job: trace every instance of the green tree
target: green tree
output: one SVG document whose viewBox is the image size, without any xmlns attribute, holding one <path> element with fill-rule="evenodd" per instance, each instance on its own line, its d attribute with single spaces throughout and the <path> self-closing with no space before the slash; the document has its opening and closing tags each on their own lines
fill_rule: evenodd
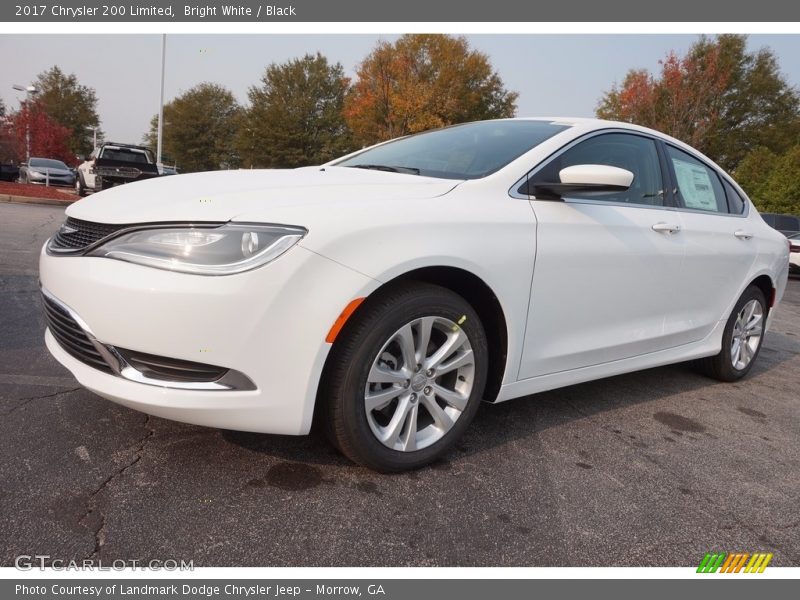
<svg viewBox="0 0 800 600">
<path fill-rule="evenodd" d="M 764 147 L 782 155 L 800 140 L 800 96 L 795 88 L 790 86 L 780 70 L 777 58 L 769 48 L 761 48 L 753 52 L 748 52 L 746 47 L 747 37 L 742 35 L 722 35 L 713 40 L 704 37 L 690 49 L 693 55 L 699 57 L 712 53 L 718 53 L 721 68 L 727 73 L 728 83 L 719 101 L 717 112 L 719 117 L 714 128 L 709 133 L 705 151 L 727 169 L 733 170 L 752 149 Z"/>
<path fill-rule="evenodd" d="M 506 90 L 498 73 L 494 71 L 487 55 L 471 48 L 466 38 L 439 34 L 409 34 L 403 36 L 394 43 L 380 42 L 358 67 L 357 78 L 347 99 L 345 116 L 359 144 L 368 144 L 432 128 L 468 121 L 515 116 L 518 93 Z"/>
<path fill-rule="evenodd" d="M 762 146 L 751 151 L 740 163 L 735 173 L 737 180 L 760 211 L 793 214 L 800 214 L 800 143 L 779 155 Z"/>
<path fill-rule="evenodd" d="M 633 70 L 628 73 L 621 86 L 614 85 L 600 100 L 596 113 L 601 118 L 631 122 L 657 129 L 695 146 L 728 170 L 733 171 L 750 151 L 758 147 L 764 147 L 776 153 L 783 153 L 796 143 L 800 132 L 800 96 L 781 74 L 776 57 L 767 47 L 750 53 L 746 47 L 747 37 L 740 35 L 721 35 L 713 39 L 701 37 L 682 58 L 671 52 L 661 63 L 661 72 L 655 75 L 643 70 Z"/>
<path fill-rule="evenodd" d="M 65 74 L 57 65 L 39 74 L 33 85 L 39 90 L 36 96 L 38 104 L 50 119 L 70 130 L 68 143 L 69 151 L 74 155 L 85 155 L 92 151 L 92 135 L 86 128 L 99 126 L 99 117 L 97 113 L 97 97 L 94 89 L 80 84 L 75 74 Z M 97 136 L 102 137 L 101 131 Z"/>
<path fill-rule="evenodd" d="M 1 97 L 0 99 L 0 119 L 4 118 L 5 117 L 6 109 L 5 105 Z"/>
<path fill-rule="evenodd" d="M 240 160 L 235 147 L 235 138 L 241 116 L 241 108 L 232 93 L 224 87 L 213 83 L 204 82 L 190 89 L 164 106 L 163 153 L 169 155 L 183 172 L 206 171 L 239 167 Z M 157 115 L 151 119 L 149 134 L 145 135 L 144 142 L 154 149 L 157 143 Z"/>
<path fill-rule="evenodd" d="M 341 64 L 330 64 L 327 58 L 318 53 L 280 64 L 274 63 L 267 66 L 259 86 L 250 87 L 249 96 L 251 105 L 244 115 L 238 137 L 238 145 L 245 166 L 288 168 L 323 163 L 351 150 L 351 137 L 342 113 L 345 97 L 349 84 Z"/>
</svg>

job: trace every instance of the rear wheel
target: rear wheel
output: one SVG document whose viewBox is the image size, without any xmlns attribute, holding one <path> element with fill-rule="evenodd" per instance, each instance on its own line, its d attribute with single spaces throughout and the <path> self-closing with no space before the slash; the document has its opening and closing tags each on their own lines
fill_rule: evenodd
<svg viewBox="0 0 800 600">
<path fill-rule="evenodd" d="M 321 393 L 328 434 L 334 444 L 353 461 L 380 471 L 393 472 L 421 467 L 446 453 L 466 429 L 477 411 L 485 386 L 488 354 L 486 336 L 477 314 L 463 298 L 442 287 L 421 283 L 408 283 L 367 299 L 335 343 L 322 384 Z"/>
<path fill-rule="evenodd" d="M 76 192 L 79 197 L 86 197 L 86 189 L 81 176 L 80 173 L 76 178 L 76 184 L 75 182 Z"/>
<path fill-rule="evenodd" d="M 750 286 L 745 291 L 735 306 L 729 318 L 723 333 L 722 348 L 718 355 L 697 361 L 698 368 L 705 374 L 716 379 L 729 382 L 741 379 L 750 371 L 757 357 L 763 342 L 768 311 L 764 294 L 758 286 Z"/>
</svg>

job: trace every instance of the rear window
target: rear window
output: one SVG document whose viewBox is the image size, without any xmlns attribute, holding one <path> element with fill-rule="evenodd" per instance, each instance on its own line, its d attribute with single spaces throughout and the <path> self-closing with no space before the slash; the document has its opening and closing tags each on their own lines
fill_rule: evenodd
<svg viewBox="0 0 800 600">
<path fill-rule="evenodd" d="M 733 214 L 742 214 L 745 206 L 745 201 L 737 191 L 733 187 L 730 183 L 723 178 L 723 183 L 728 203 L 729 212 Z"/>
<path fill-rule="evenodd" d="M 107 147 L 102 152 L 101 158 L 109 160 L 116 160 L 143 164 L 152 163 L 153 161 L 150 155 L 143 150 L 123 148 L 115 148 Z"/>
</svg>

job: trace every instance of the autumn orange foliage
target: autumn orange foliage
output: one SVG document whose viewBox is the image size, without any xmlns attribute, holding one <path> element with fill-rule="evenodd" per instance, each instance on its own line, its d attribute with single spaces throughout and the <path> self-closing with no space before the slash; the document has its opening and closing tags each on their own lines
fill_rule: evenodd
<svg viewBox="0 0 800 600">
<path fill-rule="evenodd" d="M 421 34 L 402 36 L 396 43 L 380 42 L 358 67 L 356 80 L 347 97 L 344 112 L 345 118 L 357 142 L 364 145 L 437 127 L 474 120 L 514 116 L 517 94 L 506 90 L 500 77 L 492 68 L 487 55 L 470 48 L 466 38 L 445 35 Z"/>
</svg>

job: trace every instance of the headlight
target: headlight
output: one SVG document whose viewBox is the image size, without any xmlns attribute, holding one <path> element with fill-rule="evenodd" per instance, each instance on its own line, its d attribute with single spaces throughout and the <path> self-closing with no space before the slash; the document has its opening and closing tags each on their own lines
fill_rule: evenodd
<svg viewBox="0 0 800 600">
<path fill-rule="evenodd" d="M 215 228 L 174 227 L 142 230 L 124 234 L 105 243 L 92 251 L 87 255 L 111 258 L 162 269 L 201 275 L 225 275 L 238 273 L 259 267 L 275 259 L 291 248 L 308 232 L 298 227 L 236 223 L 223 225 Z"/>
</svg>

